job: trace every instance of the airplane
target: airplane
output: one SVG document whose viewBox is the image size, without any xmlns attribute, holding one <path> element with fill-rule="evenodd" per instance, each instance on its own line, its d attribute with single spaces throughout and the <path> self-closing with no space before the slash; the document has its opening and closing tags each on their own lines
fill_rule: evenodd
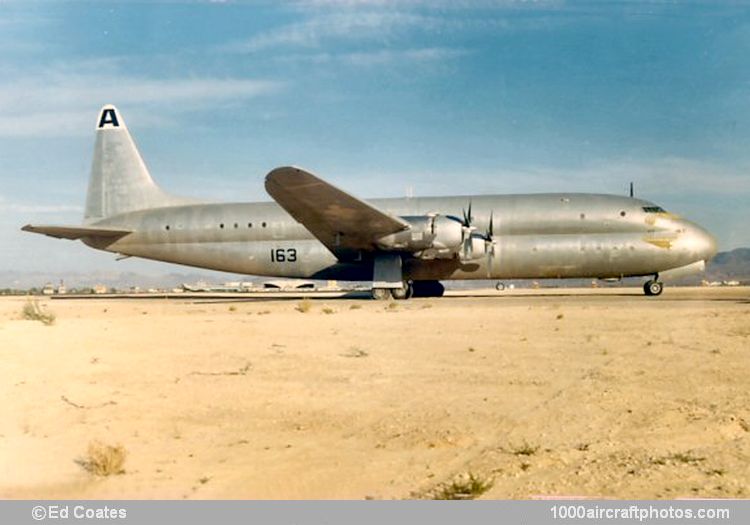
<svg viewBox="0 0 750 525">
<path fill-rule="evenodd" d="M 716 241 L 705 229 L 648 201 L 628 196 L 579 193 L 562 193 L 393 198 L 362 200 L 295 165 L 273 169 L 265 177 L 265 188 L 275 202 L 231 203 L 207 202 L 168 194 L 154 182 L 117 108 L 106 104 L 98 114 L 92 165 L 82 225 L 26 225 L 21 230 L 63 239 L 78 240 L 93 248 L 119 254 L 233 273 L 291 278 L 372 281 L 372 298 L 384 300 L 444 295 L 441 280 L 578 278 L 621 279 L 625 277 L 646 277 L 643 289 L 646 296 L 660 296 L 664 286 L 661 278 L 702 271 L 716 251 Z"/>
</svg>

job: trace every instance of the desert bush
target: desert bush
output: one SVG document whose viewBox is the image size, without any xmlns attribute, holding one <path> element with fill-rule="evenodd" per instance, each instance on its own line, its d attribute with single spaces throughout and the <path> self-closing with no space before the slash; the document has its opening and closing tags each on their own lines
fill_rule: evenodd
<svg viewBox="0 0 750 525">
<path fill-rule="evenodd" d="M 295 309 L 299 312 L 304 313 L 308 312 L 312 307 L 312 303 L 309 298 L 306 298 L 301 301 L 298 304 Z"/>
<path fill-rule="evenodd" d="M 516 446 L 512 448 L 511 453 L 517 456 L 530 456 L 535 454 L 539 450 L 539 446 L 535 446 L 528 443 L 524 441 L 521 445 Z"/>
<path fill-rule="evenodd" d="M 484 479 L 472 473 L 458 477 L 449 483 L 443 484 L 435 488 L 429 495 L 431 499 L 440 500 L 469 500 L 477 498 L 489 490 L 493 485 L 492 479 Z"/>
<path fill-rule="evenodd" d="M 107 476 L 121 474 L 125 473 L 124 464 L 127 453 L 122 445 L 111 446 L 95 441 L 90 443 L 85 457 L 79 460 L 79 464 L 86 470 L 91 473 L 98 476 Z"/>
<path fill-rule="evenodd" d="M 48 326 L 53 324 L 56 318 L 55 314 L 44 309 L 37 300 L 28 300 L 25 304 L 22 310 L 22 315 L 23 319 L 30 320 L 39 321 Z"/>
</svg>

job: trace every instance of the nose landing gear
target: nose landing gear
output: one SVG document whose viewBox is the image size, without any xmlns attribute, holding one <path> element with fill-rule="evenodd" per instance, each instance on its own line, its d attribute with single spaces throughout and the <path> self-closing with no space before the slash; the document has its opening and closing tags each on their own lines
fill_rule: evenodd
<svg viewBox="0 0 750 525">
<path fill-rule="evenodd" d="M 644 283 L 643 289 L 646 296 L 659 296 L 662 292 L 664 287 L 662 282 L 658 281 L 658 274 L 654 278 Z"/>
</svg>

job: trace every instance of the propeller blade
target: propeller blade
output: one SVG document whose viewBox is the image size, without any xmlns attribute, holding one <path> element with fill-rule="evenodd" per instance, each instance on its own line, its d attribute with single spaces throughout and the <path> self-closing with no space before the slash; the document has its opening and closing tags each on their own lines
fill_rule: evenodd
<svg viewBox="0 0 750 525">
<path fill-rule="evenodd" d="M 462 209 L 463 220 L 463 224 L 466 228 L 470 228 L 471 226 L 472 218 L 471 214 L 472 208 L 472 203 L 470 199 L 468 206 L 468 213 L 466 209 Z"/>
<path fill-rule="evenodd" d="M 495 245 L 496 243 L 493 237 L 494 235 L 494 212 L 491 212 L 490 217 L 487 233 L 485 239 L 485 248 L 487 256 L 487 277 L 491 278 L 493 264 L 495 252 Z"/>
</svg>

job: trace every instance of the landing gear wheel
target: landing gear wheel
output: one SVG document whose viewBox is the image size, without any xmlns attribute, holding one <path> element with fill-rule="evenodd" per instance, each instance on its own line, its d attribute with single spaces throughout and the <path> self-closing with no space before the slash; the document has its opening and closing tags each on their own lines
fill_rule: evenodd
<svg viewBox="0 0 750 525">
<path fill-rule="evenodd" d="M 663 290 L 663 283 L 655 280 L 650 280 L 645 283 L 643 288 L 645 295 L 650 296 L 657 296 L 661 294 Z"/>
<path fill-rule="evenodd" d="M 372 299 L 377 300 L 387 300 L 391 298 L 391 293 L 390 289 L 384 288 L 373 288 L 371 293 Z"/>
<path fill-rule="evenodd" d="M 505 287 L 504 283 L 500 282 L 498 282 L 495 286 L 496 290 L 498 291 L 502 291 L 506 288 Z"/>
<path fill-rule="evenodd" d="M 413 294 L 413 288 L 411 284 L 405 281 L 402 288 L 395 288 L 390 291 L 394 299 L 399 300 L 403 300 L 410 299 Z"/>
</svg>

